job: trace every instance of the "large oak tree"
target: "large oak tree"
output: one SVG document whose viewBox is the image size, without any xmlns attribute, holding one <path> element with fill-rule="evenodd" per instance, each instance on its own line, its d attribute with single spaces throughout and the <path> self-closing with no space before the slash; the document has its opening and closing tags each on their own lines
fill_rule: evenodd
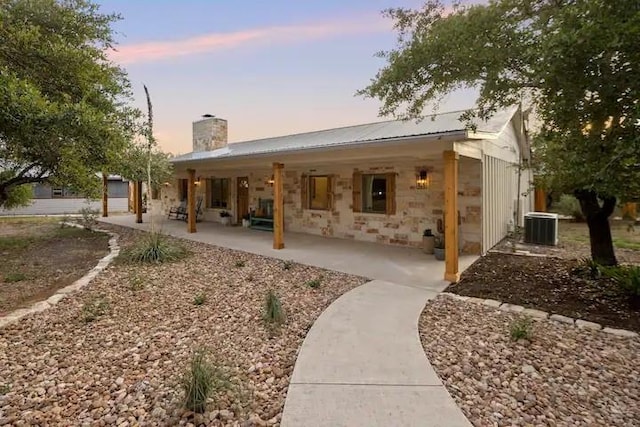
<svg viewBox="0 0 640 427">
<path fill-rule="evenodd" d="M 140 112 L 128 106 L 132 96 L 124 70 L 110 62 L 107 54 L 114 44 L 111 24 L 120 18 L 116 15 L 101 13 L 97 5 L 87 0 L 2 0 L 0 4 L 0 208 L 24 203 L 24 186 L 32 183 L 49 181 L 70 186 L 81 193 L 94 194 L 99 187 L 96 173 L 107 169 L 130 144 L 136 129 L 135 124 Z"/>
<path fill-rule="evenodd" d="M 486 4 L 446 7 L 440 1 L 427 1 L 421 9 L 392 9 L 385 12 L 394 22 L 399 35 L 397 48 L 380 54 L 388 63 L 361 93 L 382 100 L 381 114 L 410 118 L 420 117 L 426 104 L 439 101 L 451 91 L 461 88 L 476 88 L 479 93 L 476 109 L 466 114 L 465 118 L 489 116 L 498 109 L 524 101 L 531 104 L 541 122 L 541 128 L 536 138 L 535 152 L 539 167 L 538 171 L 553 188 L 572 192 L 578 198 L 589 227 L 592 259 L 608 266 L 616 263 L 608 219 L 618 200 L 634 200 L 640 197 L 640 2 L 635 0 L 491 0 Z"/>
</svg>

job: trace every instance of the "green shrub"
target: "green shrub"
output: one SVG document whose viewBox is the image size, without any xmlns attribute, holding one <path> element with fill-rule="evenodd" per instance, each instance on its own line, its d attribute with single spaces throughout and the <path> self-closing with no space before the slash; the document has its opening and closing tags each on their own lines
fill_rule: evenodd
<svg viewBox="0 0 640 427">
<path fill-rule="evenodd" d="M 4 277 L 4 281 L 7 283 L 13 283 L 22 281 L 26 279 L 26 275 L 22 273 L 18 272 L 16 273 L 9 273 Z"/>
<path fill-rule="evenodd" d="M 109 309 L 109 303 L 104 297 L 100 296 L 84 304 L 82 310 L 83 321 L 86 323 L 92 322 L 98 318 L 108 313 Z"/>
<path fill-rule="evenodd" d="M 206 301 L 206 295 L 202 293 L 200 294 L 198 294 L 195 296 L 193 301 L 194 305 L 199 306 L 203 305 Z"/>
<path fill-rule="evenodd" d="M 196 413 L 204 413 L 206 409 L 207 400 L 216 394 L 230 388 L 231 384 L 228 374 L 220 367 L 216 364 L 209 361 L 205 350 L 201 349 L 195 352 L 191 360 L 190 365 L 182 377 L 182 386 L 184 393 L 184 406 L 189 410 Z"/>
<path fill-rule="evenodd" d="M 132 262 L 143 263 L 160 263 L 176 261 L 183 258 L 187 255 L 187 251 L 183 247 L 176 244 L 164 235 L 156 232 L 148 235 L 131 248 L 124 252 L 125 258 Z"/>
<path fill-rule="evenodd" d="M 241 268 L 245 267 L 246 264 L 244 260 L 240 260 L 236 261 L 235 264 L 234 264 L 236 268 Z"/>
<path fill-rule="evenodd" d="M 562 194 L 558 202 L 554 206 L 554 210 L 559 213 L 563 215 L 572 217 L 576 222 L 583 222 L 585 218 L 578 201 L 574 196 L 567 194 Z"/>
<path fill-rule="evenodd" d="M 283 263 L 283 269 L 286 270 L 290 270 L 292 269 L 294 264 L 293 261 L 289 260 L 285 260 Z"/>
<path fill-rule="evenodd" d="M 269 324 L 274 325 L 279 325 L 285 322 L 286 318 L 280 299 L 277 295 L 273 290 L 269 290 L 266 296 L 265 300 L 263 317 L 265 321 Z"/>
<path fill-rule="evenodd" d="M 603 267 L 595 261 L 589 258 L 583 258 L 573 270 L 572 273 L 583 276 L 587 276 L 593 279 L 599 278 L 602 274 L 601 271 Z"/>
<path fill-rule="evenodd" d="M 11 391 L 11 386 L 8 384 L 2 384 L 4 385 L 0 385 L 0 396 L 7 394 Z"/>
<path fill-rule="evenodd" d="M 601 267 L 602 274 L 607 277 L 611 278 L 623 291 L 631 296 L 640 297 L 640 266 L 623 265 L 621 266 Z"/>
<path fill-rule="evenodd" d="M 93 231 L 93 230 L 97 224 L 97 219 L 99 212 L 98 210 L 90 208 L 89 206 L 80 209 L 81 217 L 81 224 L 86 230 Z"/>
<path fill-rule="evenodd" d="M 129 289 L 134 292 L 144 289 L 145 285 L 144 280 L 138 276 L 135 276 L 131 278 Z"/>
<path fill-rule="evenodd" d="M 306 282 L 305 281 L 305 285 L 311 288 L 316 289 L 320 287 L 322 280 L 322 276 L 319 276 L 318 278 L 310 280 Z"/>
<path fill-rule="evenodd" d="M 521 339 L 531 340 L 532 334 L 532 321 L 529 317 L 521 316 L 512 321 L 509 326 L 510 334 L 512 340 L 517 341 Z"/>
</svg>

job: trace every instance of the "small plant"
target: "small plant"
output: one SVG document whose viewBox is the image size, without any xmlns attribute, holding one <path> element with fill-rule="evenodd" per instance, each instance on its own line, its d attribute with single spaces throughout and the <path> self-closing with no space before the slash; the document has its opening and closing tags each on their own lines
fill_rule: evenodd
<svg viewBox="0 0 640 427">
<path fill-rule="evenodd" d="M 193 300 L 194 305 L 199 306 L 203 305 L 206 301 L 206 295 L 202 293 L 200 293 L 195 296 Z"/>
<path fill-rule="evenodd" d="M 207 401 L 218 393 L 230 389 L 231 383 L 228 374 L 220 367 L 216 364 L 209 361 L 205 350 L 201 349 L 196 351 L 192 357 L 189 368 L 187 369 L 182 378 L 182 386 L 184 393 L 184 406 L 189 410 L 196 413 L 204 413 L 206 409 Z"/>
<path fill-rule="evenodd" d="M 445 241 L 443 237 L 444 236 L 436 235 L 434 241 L 434 248 L 436 249 L 440 249 L 444 250 L 445 248 Z"/>
<path fill-rule="evenodd" d="M 529 317 L 521 316 L 512 321 L 509 326 L 511 339 L 515 341 L 522 339 L 530 340 L 532 336 L 532 321 Z"/>
<path fill-rule="evenodd" d="M 573 270 L 572 273 L 580 275 L 586 275 L 591 278 L 594 279 L 601 277 L 603 267 L 595 261 L 589 258 L 583 258 Z"/>
<path fill-rule="evenodd" d="M 244 260 L 237 260 L 234 265 L 235 265 L 236 268 L 241 268 L 245 267 L 246 264 Z"/>
<path fill-rule="evenodd" d="M 324 277 L 320 276 L 318 278 L 310 280 L 305 283 L 305 285 L 311 288 L 316 289 L 320 287 L 322 280 L 322 278 Z"/>
<path fill-rule="evenodd" d="M 277 295 L 273 290 L 269 290 L 266 296 L 263 317 L 266 322 L 271 325 L 279 325 L 285 322 L 286 318 L 280 299 Z"/>
<path fill-rule="evenodd" d="M 125 257 L 130 261 L 140 263 L 155 263 L 157 264 L 167 262 L 176 261 L 183 258 L 187 255 L 187 251 L 182 247 L 174 243 L 162 234 L 157 232 L 151 233 L 130 249 L 125 252 Z"/>
<path fill-rule="evenodd" d="M 97 223 L 98 211 L 87 206 L 80 210 L 81 218 L 81 223 L 84 228 L 89 231 L 93 231 Z"/>
<path fill-rule="evenodd" d="M 9 273 L 4 277 L 4 281 L 7 283 L 13 283 L 22 281 L 26 279 L 26 275 L 22 273 L 18 272 L 16 273 Z"/>
<path fill-rule="evenodd" d="M 620 266 L 601 267 L 601 271 L 603 275 L 612 279 L 623 291 L 631 296 L 636 298 L 640 297 L 640 266 L 624 265 Z"/>
<path fill-rule="evenodd" d="M 71 220 L 71 217 L 68 215 L 64 215 L 61 219 L 60 223 L 60 228 L 65 228 L 69 226 L 68 224 Z"/>
<path fill-rule="evenodd" d="M 286 270 L 290 270 L 292 269 L 294 264 L 293 261 L 289 260 L 285 260 L 283 263 L 283 269 Z"/>
<path fill-rule="evenodd" d="M 11 386 L 8 384 L 2 384 L 4 385 L 0 385 L 0 396 L 4 395 L 9 393 L 11 389 Z"/>
<path fill-rule="evenodd" d="M 104 315 L 108 313 L 109 309 L 109 303 L 102 297 L 97 297 L 97 298 L 84 304 L 82 309 L 82 313 L 83 319 L 85 323 L 89 323 Z"/>
<path fill-rule="evenodd" d="M 232 215 L 228 211 L 222 211 L 221 210 L 219 214 L 221 218 L 230 218 Z"/>
<path fill-rule="evenodd" d="M 423 236 L 426 237 L 430 237 L 434 236 L 432 232 L 432 229 L 425 229 L 423 233 Z"/>
<path fill-rule="evenodd" d="M 134 292 L 144 289 L 145 285 L 144 281 L 141 277 L 137 276 L 135 276 L 131 278 L 129 289 Z"/>
<path fill-rule="evenodd" d="M 254 281 L 254 277 L 253 274 L 250 273 L 247 277 L 246 279 L 248 282 L 252 282 Z"/>
</svg>

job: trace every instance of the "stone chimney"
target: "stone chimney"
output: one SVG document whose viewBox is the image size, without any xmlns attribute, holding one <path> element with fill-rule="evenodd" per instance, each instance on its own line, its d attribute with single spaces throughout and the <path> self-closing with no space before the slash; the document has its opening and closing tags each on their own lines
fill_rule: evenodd
<svg viewBox="0 0 640 427">
<path fill-rule="evenodd" d="M 200 120 L 193 122 L 193 128 L 192 132 L 193 136 L 193 152 L 210 151 L 227 146 L 228 137 L 227 128 L 227 121 L 208 114 L 204 114 Z"/>
</svg>

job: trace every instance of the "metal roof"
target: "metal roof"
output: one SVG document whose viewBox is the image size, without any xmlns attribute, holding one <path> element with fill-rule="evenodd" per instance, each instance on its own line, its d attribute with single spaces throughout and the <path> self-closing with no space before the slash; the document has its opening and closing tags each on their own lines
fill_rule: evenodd
<svg viewBox="0 0 640 427">
<path fill-rule="evenodd" d="M 173 158 L 171 162 L 183 162 L 213 159 L 220 159 L 279 152 L 289 152 L 321 148 L 328 148 L 347 145 L 377 142 L 411 137 L 426 136 L 434 136 L 459 132 L 466 132 L 467 126 L 460 118 L 462 110 L 429 116 L 419 122 L 411 121 L 394 120 L 283 136 L 233 143 L 217 150 L 190 153 Z M 477 123 L 476 132 L 499 133 L 510 120 L 516 110 L 512 108 L 496 114 L 486 122 Z"/>
</svg>

